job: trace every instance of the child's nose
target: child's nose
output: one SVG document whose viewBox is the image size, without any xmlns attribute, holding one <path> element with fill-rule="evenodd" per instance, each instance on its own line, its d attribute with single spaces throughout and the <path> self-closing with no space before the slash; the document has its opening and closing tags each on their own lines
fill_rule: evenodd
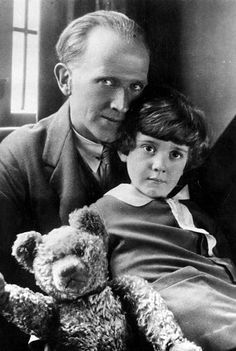
<svg viewBox="0 0 236 351">
<path fill-rule="evenodd" d="M 152 169 L 157 172 L 166 172 L 166 161 L 164 156 L 160 154 L 156 154 L 154 158 L 153 157 Z"/>
</svg>

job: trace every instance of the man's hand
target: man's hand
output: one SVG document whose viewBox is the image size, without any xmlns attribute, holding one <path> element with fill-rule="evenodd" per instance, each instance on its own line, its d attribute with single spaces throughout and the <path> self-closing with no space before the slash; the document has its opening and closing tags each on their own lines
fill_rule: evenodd
<svg viewBox="0 0 236 351">
<path fill-rule="evenodd" d="M 44 341 L 37 337 L 36 335 L 32 334 L 29 340 L 28 345 L 28 349 L 31 351 L 53 351 L 53 348 L 48 344 Z"/>
<path fill-rule="evenodd" d="M 6 283 L 4 278 L 2 274 L 0 272 L 0 305 L 3 305 L 6 301 L 8 295 L 5 290 L 5 287 Z"/>
<path fill-rule="evenodd" d="M 2 274 L 0 272 L 0 293 L 4 290 L 5 292 L 4 286 L 5 288 L 5 280 Z"/>
<path fill-rule="evenodd" d="M 29 344 L 28 345 L 29 350 L 32 351 L 53 351 L 53 348 L 48 344 L 46 344 L 39 339 L 38 341 L 34 341 Z"/>
</svg>

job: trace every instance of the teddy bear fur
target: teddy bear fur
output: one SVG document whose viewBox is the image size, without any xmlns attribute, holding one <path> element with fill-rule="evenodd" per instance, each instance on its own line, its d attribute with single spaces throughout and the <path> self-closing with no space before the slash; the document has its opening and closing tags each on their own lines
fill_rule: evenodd
<svg viewBox="0 0 236 351">
<path fill-rule="evenodd" d="M 0 277 L 0 312 L 9 322 L 13 323 L 27 334 L 35 334 L 43 340 L 52 344 L 54 350 L 61 351 L 65 350 L 96 351 L 108 350 L 113 351 L 124 351 L 132 348 L 132 334 L 126 319 L 129 313 L 136 322 L 137 331 L 142 334 L 154 350 L 191 351 L 198 351 L 202 349 L 185 339 L 179 326 L 160 295 L 144 280 L 137 277 L 123 276 L 113 281 L 109 281 L 107 254 L 107 234 L 103 223 L 98 214 L 86 208 L 74 211 L 70 216 L 69 225 L 52 230 L 46 236 L 34 231 L 19 234 L 12 248 L 12 254 L 25 269 L 33 273 L 37 284 L 44 293 L 36 293 L 26 288 L 22 288 L 16 285 L 6 283 L 3 276 Z"/>
</svg>

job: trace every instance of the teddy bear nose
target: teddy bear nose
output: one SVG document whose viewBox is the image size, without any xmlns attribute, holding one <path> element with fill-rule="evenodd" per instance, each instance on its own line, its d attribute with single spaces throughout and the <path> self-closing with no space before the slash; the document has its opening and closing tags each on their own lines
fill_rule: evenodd
<svg viewBox="0 0 236 351">
<path fill-rule="evenodd" d="M 66 276 L 75 274 L 77 270 L 75 266 L 70 266 L 72 267 L 68 267 L 64 268 L 61 272 L 61 276 L 63 277 L 67 277 Z"/>
</svg>

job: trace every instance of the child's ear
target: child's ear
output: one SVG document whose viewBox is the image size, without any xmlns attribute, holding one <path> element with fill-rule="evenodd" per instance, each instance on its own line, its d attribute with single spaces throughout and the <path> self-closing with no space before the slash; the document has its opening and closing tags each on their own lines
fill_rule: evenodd
<svg viewBox="0 0 236 351">
<path fill-rule="evenodd" d="M 118 155 L 119 155 L 121 161 L 123 162 L 127 162 L 127 155 L 126 155 L 120 151 L 118 151 Z"/>
</svg>

